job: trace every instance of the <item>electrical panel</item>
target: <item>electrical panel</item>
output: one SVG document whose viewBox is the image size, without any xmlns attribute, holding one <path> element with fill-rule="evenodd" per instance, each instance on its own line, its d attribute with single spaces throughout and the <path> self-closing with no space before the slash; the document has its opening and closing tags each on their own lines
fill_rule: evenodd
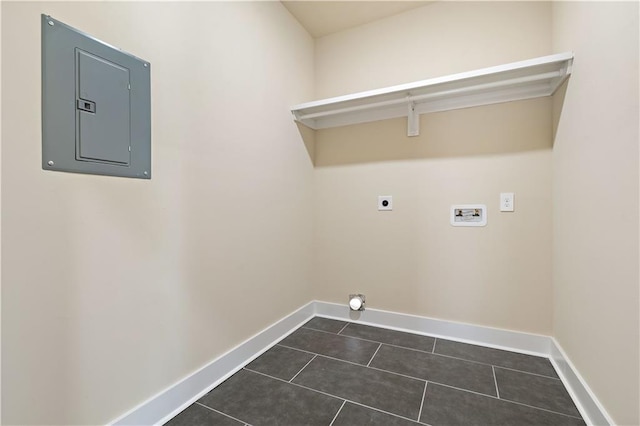
<svg viewBox="0 0 640 426">
<path fill-rule="evenodd" d="M 98 40 L 46 15 L 42 16 L 42 168 L 47 170 L 151 179 L 150 72 L 149 63 Z"/>
</svg>

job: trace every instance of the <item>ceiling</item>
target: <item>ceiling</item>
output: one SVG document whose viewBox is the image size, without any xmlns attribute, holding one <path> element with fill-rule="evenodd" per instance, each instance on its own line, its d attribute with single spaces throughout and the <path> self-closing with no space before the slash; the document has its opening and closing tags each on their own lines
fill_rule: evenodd
<svg viewBox="0 0 640 426">
<path fill-rule="evenodd" d="M 404 12 L 408 10 L 421 7 L 434 1 L 321 1 L 305 0 L 291 1 L 283 0 L 282 3 L 289 11 L 313 37 L 320 37 Z"/>
</svg>

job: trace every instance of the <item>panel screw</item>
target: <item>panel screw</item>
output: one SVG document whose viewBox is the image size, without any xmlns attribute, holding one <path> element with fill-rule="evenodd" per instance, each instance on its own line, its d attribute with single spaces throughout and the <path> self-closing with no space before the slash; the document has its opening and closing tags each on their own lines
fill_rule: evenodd
<svg viewBox="0 0 640 426">
<path fill-rule="evenodd" d="M 50 160 L 49 160 L 47 164 L 50 166 L 54 166 L 54 161 Z"/>
<path fill-rule="evenodd" d="M 54 22 L 52 21 L 48 21 L 48 23 L 50 26 L 54 26 Z"/>
<path fill-rule="evenodd" d="M 149 174 L 147 173 L 149 172 L 145 171 L 142 173 L 146 176 Z"/>
<path fill-rule="evenodd" d="M 145 64 L 143 65 L 145 68 L 149 66 L 148 65 L 147 63 L 143 63 Z"/>
</svg>

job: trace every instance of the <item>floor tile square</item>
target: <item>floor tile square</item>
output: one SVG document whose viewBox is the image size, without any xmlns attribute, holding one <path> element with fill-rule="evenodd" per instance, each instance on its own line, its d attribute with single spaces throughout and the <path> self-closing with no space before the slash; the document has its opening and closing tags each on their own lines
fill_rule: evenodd
<svg viewBox="0 0 640 426">
<path fill-rule="evenodd" d="M 503 367 L 557 378 L 558 377 L 552 365 L 548 359 L 541 357 L 518 353 L 486 347 L 441 339 L 437 339 L 435 346 L 435 353 L 454 357 L 472 361 L 480 362 Z"/>
<path fill-rule="evenodd" d="M 280 344 L 289 347 L 319 354 L 365 365 L 368 363 L 378 348 L 380 344 L 359 339 L 303 328 L 300 328 L 280 342 Z"/>
<path fill-rule="evenodd" d="M 175 417 L 165 424 L 165 426 L 244 426 L 244 424 L 224 415 L 196 403 L 194 403 Z"/>
<path fill-rule="evenodd" d="M 488 395 L 497 396 L 493 371 L 490 365 L 461 360 L 414 350 L 382 345 L 370 364 L 371 367 L 377 368 L 456 387 L 483 393 Z"/>
<path fill-rule="evenodd" d="M 457 425 L 474 426 L 500 425 L 509 426 L 570 426 L 585 425 L 584 421 L 578 418 L 557 414 L 515 403 L 466 391 L 455 389 L 429 382 L 427 388 L 420 421 L 433 426 Z"/>
<path fill-rule="evenodd" d="M 500 398 L 518 402 L 540 408 L 578 417 L 580 414 L 563 384 L 559 379 L 549 378 L 496 367 L 495 369 Z"/>
<path fill-rule="evenodd" d="M 332 426 L 413 426 L 419 426 L 420 424 L 416 422 L 355 404 L 348 402 L 347 401 L 332 424 Z"/>
<path fill-rule="evenodd" d="M 435 338 L 426 336 L 387 329 L 351 323 L 340 333 L 342 335 L 360 338 L 388 344 L 398 346 L 416 349 L 428 352 L 432 352 Z"/>
<path fill-rule="evenodd" d="M 424 390 L 425 382 L 420 380 L 414 379 L 345 362 L 317 356 L 292 382 L 352 401 L 405 417 L 417 420 Z"/>
<path fill-rule="evenodd" d="M 349 322 L 319 317 L 314 317 L 302 326 L 304 327 L 333 333 L 337 333 L 336 334 L 346 326 Z"/>
<path fill-rule="evenodd" d="M 246 368 L 255 371 L 288 381 L 292 379 L 315 355 L 308 353 L 276 345 L 263 354 L 246 366 Z"/>
<path fill-rule="evenodd" d="M 200 403 L 255 426 L 266 425 L 320 425 L 325 426 L 329 424 L 342 405 L 342 400 L 253 372 L 246 370 L 241 370 L 199 400 Z"/>
</svg>

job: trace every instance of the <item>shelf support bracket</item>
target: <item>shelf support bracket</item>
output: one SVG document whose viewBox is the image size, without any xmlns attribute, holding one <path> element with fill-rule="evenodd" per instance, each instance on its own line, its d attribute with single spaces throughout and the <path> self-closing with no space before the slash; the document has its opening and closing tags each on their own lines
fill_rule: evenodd
<svg viewBox="0 0 640 426">
<path fill-rule="evenodd" d="M 420 132 L 419 124 L 420 126 L 419 118 L 419 114 L 415 110 L 415 103 L 409 100 L 408 107 L 408 111 L 407 115 L 408 121 L 408 125 L 407 136 L 411 137 L 418 136 Z"/>
</svg>

